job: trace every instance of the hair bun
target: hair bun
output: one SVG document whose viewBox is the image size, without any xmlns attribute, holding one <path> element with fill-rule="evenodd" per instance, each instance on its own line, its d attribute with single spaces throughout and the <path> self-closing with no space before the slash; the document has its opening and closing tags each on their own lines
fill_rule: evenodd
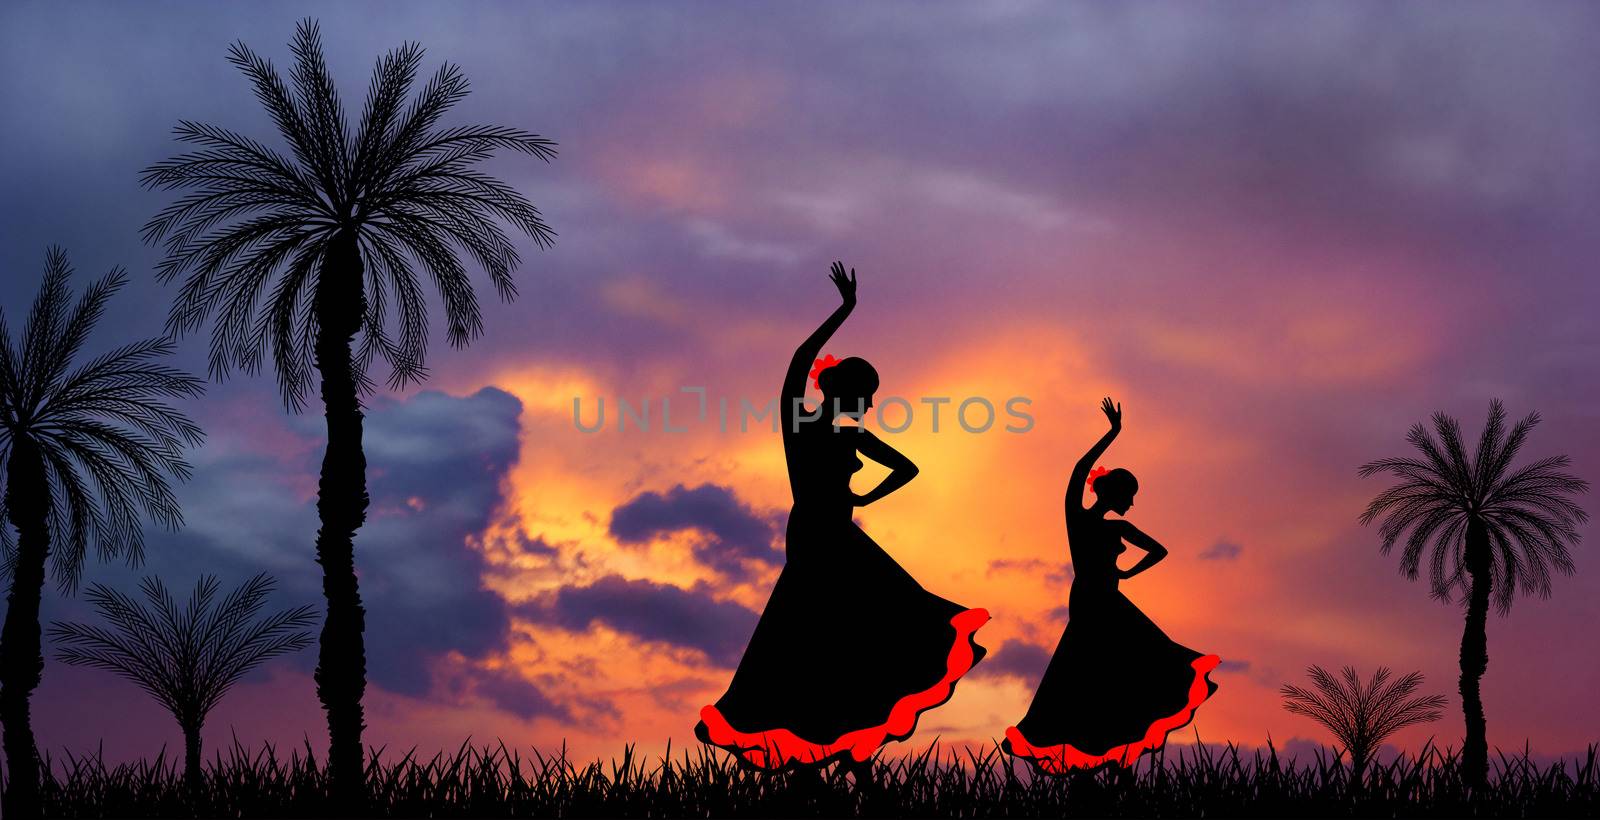
<svg viewBox="0 0 1600 820">
<path fill-rule="evenodd" d="M 818 390 L 822 390 L 821 379 L 824 372 L 838 364 L 842 361 L 829 354 L 820 359 L 815 359 L 813 367 L 809 374 Z"/>
<path fill-rule="evenodd" d="M 1086 485 L 1092 492 L 1096 479 L 1109 473 L 1110 471 L 1102 466 L 1093 468 L 1088 475 Z"/>
<path fill-rule="evenodd" d="M 836 360 L 829 356 L 818 361 L 813 371 L 817 388 L 827 395 L 843 394 L 848 397 L 853 398 L 869 396 L 879 388 L 879 378 L 877 372 L 866 360 L 854 356 Z"/>
</svg>

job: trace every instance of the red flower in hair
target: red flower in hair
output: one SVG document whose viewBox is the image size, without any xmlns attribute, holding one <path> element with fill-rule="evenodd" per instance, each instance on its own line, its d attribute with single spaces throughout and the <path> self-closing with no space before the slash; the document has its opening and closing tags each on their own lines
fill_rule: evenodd
<svg viewBox="0 0 1600 820">
<path fill-rule="evenodd" d="M 1108 473 L 1110 471 L 1103 467 L 1095 467 L 1090 473 L 1086 482 L 1089 489 L 1093 491 L 1093 486 L 1097 478 Z"/>
<path fill-rule="evenodd" d="M 811 377 L 815 386 L 820 392 L 820 376 L 823 371 L 841 362 L 830 354 L 823 358 L 814 360 L 814 366 L 810 372 Z"/>
</svg>

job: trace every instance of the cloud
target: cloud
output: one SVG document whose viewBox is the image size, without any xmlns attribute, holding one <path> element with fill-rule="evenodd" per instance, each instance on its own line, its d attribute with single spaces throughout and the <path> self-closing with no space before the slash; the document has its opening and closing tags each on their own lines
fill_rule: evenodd
<svg viewBox="0 0 1600 820">
<path fill-rule="evenodd" d="M 1069 562 L 1058 562 L 1039 559 L 993 559 L 988 564 L 986 574 L 991 577 L 997 573 L 1016 572 L 1043 577 L 1048 583 L 1060 585 L 1070 582 L 1073 577 L 1073 571 Z"/>
<path fill-rule="evenodd" d="M 739 500 L 732 489 L 717 484 L 704 484 L 691 489 L 679 484 L 664 493 L 645 491 L 614 509 L 609 528 L 611 535 L 623 544 L 640 544 L 669 533 L 694 529 L 707 537 L 693 547 L 695 558 L 709 567 L 731 575 L 745 575 L 744 561 L 755 561 L 771 565 L 781 562 L 781 553 L 772 546 L 778 534 L 777 516 L 756 511 Z"/>
<path fill-rule="evenodd" d="M 378 401 L 370 412 L 365 446 L 368 454 L 372 503 L 368 523 L 357 536 L 357 557 L 369 625 L 383 625 L 368 629 L 369 670 L 375 682 L 401 694 L 424 695 L 430 686 L 428 657 L 453 649 L 471 658 L 503 647 L 509 623 L 504 600 L 484 587 L 481 580 L 486 567 L 482 555 L 468 544 L 468 537 L 483 531 L 502 504 L 502 481 L 519 454 L 519 400 L 495 388 L 486 388 L 464 399 L 426 391 L 406 401 Z"/>
<path fill-rule="evenodd" d="M 1236 543 L 1225 540 L 1220 540 L 1199 553 L 1198 558 L 1205 560 L 1236 560 L 1242 551 L 1242 546 Z"/>
<path fill-rule="evenodd" d="M 947 207 L 1014 221 L 1034 230 L 1045 231 L 1059 228 L 1095 232 L 1111 230 L 1111 224 L 1102 218 L 1074 213 L 1049 197 L 1007 186 L 974 174 L 931 169 L 919 174 L 914 178 L 920 191 L 928 201 Z"/>
<path fill-rule="evenodd" d="M 552 556 L 558 554 L 559 548 L 551 544 L 541 536 L 530 537 L 519 530 L 516 535 L 519 550 L 523 553 L 547 556 Z"/>
<path fill-rule="evenodd" d="M 434 5 L 397 6 L 377 21 L 346 5 L 322 14 L 335 72 L 356 103 L 375 55 L 421 32 L 434 62 L 461 59 L 478 87 L 468 103 L 488 120 L 553 133 L 568 149 L 558 163 L 496 162 L 556 220 L 562 240 L 518 271 L 527 296 L 504 307 L 482 290 L 488 336 L 438 370 L 449 385 L 477 384 L 530 359 L 558 360 L 621 391 L 646 389 L 694 362 L 707 383 L 760 391 L 806 327 L 819 273 L 708 256 L 684 220 L 702 212 L 738 240 L 812 247 L 816 235 L 886 275 L 873 279 L 878 322 L 846 329 L 883 362 L 943 359 L 970 346 L 960 326 L 1039 320 L 1091 328 L 1084 352 L 1118 376 L 1105 390 L 1141 396 L 1164 427 L 1218 431 L 1207 441 L 1133 439 L 1151 487 L 1189 475 L 1229 475 L 1226 504 L 1198 481 L 1192 507 L 1173 508 L 1170 521 L 1222 516 L 1214 533 L 1257 525 L 1283 557 L 1239 582 L 1254 606 L 1195 615 L 1219 623 L 1267 614 L 1261 636 L 1242 640 L 1253 677 L 1366 645 L 1385 634 L 1367 599 L 1402 593 L 1408 615 L 1433 606 L 1376 554 L 1348 551 L 1350 454 L 1384 446 L 1437 406 L 1475 415 L 1490 391 L 1536 403 L 1590 464 L 1596 325 L 1583 316 L 1600 283 L 1587 273 L 1600 168 L 1592 88 L 1600 8 L 1571 5 L 1536 16 L 1491 6 L 1380 15 L 1333 4 L 1224 15 L 1149 8 L 938 6 L 912 27 L 894 10 L 736 9 L 675 27 L 662 12 L 631 18 L 590 8 L 540 9 L 541 23 L 507 42 L 502 17 L 440 21 Z M 169 135 L 177 117 L 198 117 L 282 145 L 223 52 L 238 37 L 282 60 L 291 27 L 280 12 L 171 8 L 189 48 L 125 35 L 153 12 L 109 6 L 62 27 L 66 9 L 13 5 L 0 34 L 14 65 L 49 66 L 39 80 L 11 87 L 23 117 L 3 135 L 6 178 L 31 195 L 4 208 L 0 257 L 36 272 L 43 237 L 69 245 L 82 270 L 153 270 L 160 250 L 127 239 L 173 196 L 136 190 L 129 173 L 180 150 Z M 151 531 L 151 565 L 183 589 L 204 569 L 232 583 L 263 567 L 284 578 L 283 605 L 321 601 L 311 544 L 316 465 L 280 448 L 218 402 L 256 388 L 268 429 L 287 428 L 266 377 L 220 385 L 195 407 L 210 420 L 196 480 L 181 490 L 190 527 L 174 537 Z M 394 628 L 375 614 L 430 578 L 399 578 L 380 558 L 379 521 L 445 520 L 403 565 L 425 574 L 446 557 L 475 600 L 474 557 L 457 553 L 444 494 L 375 502 L 373 523 L 356 542 L 364 583 L 372 576 L 369 636 Z M 705 120 L 660 89 L 750 70 L 788 72 L 794 90 L 739 130 Z M 1548 707 L 1500 721 L 1540 742 L 1576 743 L 1561 715 L 1584 709 L 1594 659 L 1577 658 L 1549 681 Z M 137 276 L 96 333 L 97 343 L 158 332 L 173 290 Z M 374 471 L 435 464 L 451 441 L 379 429 Z M 623 207 L 599 165 L 634 150 L 646 186 L 689 209 Z M 1089 388 L 1045 369 L 1059 351 L 1039 349 L 992 374 L 1047 397 Z M 1527 616 L 1555 635 L 1599 601 L 1592 574 Z M 1254 736 L 1282 717 L 1276 704 L 1220 698 L 1211 717 Z M 1152 360 L 1136 343 L 1152 326 L 1183 343 L 1224 341 L 1202 362 Z M 1004 569 L 992 585 L 1030 615 L 1058 603 L 1032 579 Z M 625 276 L 654 284 L 632 303 L 660 311 L 640 316 L 607 308 L 605 284 Z M 606 462 L 691 468 L 682 451 L 644 443 Z M 716 465 L 761 463 L 754 451 L 718 444 L 722 456 L 685 481 L 733 483 Z M 588 507 L 555 509 L 534 490 L 525 505 L 553 515 L 607 514 L 631 489 Z M 545 88 L 530 108 L 516 79 L 558 71 L 573 81 Z M 0 280 L 0 302 L 25 306 L 36 283 L 27 274 Z M 205 372 L 205 340 L 191 337 L 177 355 L 191 371 Z M 1435 644 L 1450 623 L 1432 616 L 1403 649 Z M 419 412 L 400 427 L 455 432 L 447 418 Z M 576 533 L 548 529 L 549 544 L 577 563 Z M 861 44 L 890 40 L 908 57 L 889 61 Z M 738 316 L 756 329 L 725 332 L 704 318 Z M 247 438 L 248 454 L 215 458 L 227 437 Z M 1115 232 L 1072 231 L 1083 215 L 1106 219 Z M 88 580 L 129 579 L 122 567 L 94 565 Z M 320 414 L 309 412 L 307 434 L 320 458 Z M 1239 374 L 1244 390 L 1218 389 L 1218 374 Z M 1540 646 L 1512 641 L 1502 652 L 1534 656 Z M 689 44 L 744 42 L 744 54 Z M 611 487 L 641 478 L 619 465 Z M 110 52 L 136 70 L 105 71 Z M 1503 332 L 1468 335 L 1487 320 Z M 389 687 L 399 671 L 374 666 Z M 181 87 L 148 77 L 189 77 Z"/>
<path fill-rule="evenodd" d="M 373 402 L 363 444 L 369 462 L 381 468 L 389 488 L 396 488 L 399 480 L 416 480 L 423 489 L 438 488 L 441 483 L 433 476 L 423 474 L 427 468 L 501 473 L 516 459 L 521 401 L 498 388 L 486 387 L 468 397 L 457 397 L 434 391 L 425 391 L 405 400 L 381 398 Z"/>
<path fill-rule="evenodd" d="M 687 230 L 705 255 L 739 262 L 768 263 L 787 266 L 796 264 L 802 258 L 802 252 L 799 248 L 779 243 L 746 238 L 735 234 L 722 224 L 702 218 L 694 218 L 687 223 Z"/>
<path fill-rule="evenodd" d="M 470 659 L 497 653 L 506 646 L 510 617 L 504 599 L 484 588 L 485 558 L 467 542 L 486 528 L 503 505 L 502 482 L 519 454 L 520 401 L 501 390 L 486 388 L 464 398 L 428 391 L 403 399 L 377 397 L 366 411 L 364 435 L 370 502 L 367 521 L 355 537 L 355 553 L 366 620 L 366 658 L 369 682 L 393 693 L 426 699 L 434 690 L 437 658 L 452 651 Z M 158 574 L 172 587 L 187 588 L 200 571 L 217 574 L 227 586 L 265 569 L 280 580 L 280 605 L 323 604 L 320 569 L 314 561 L 316 482 L 322 451 L 319 416 L 293 418 L 264 416 L 254 422 L 264 429 L 222 430 L 199 455 L 194 479 L 178 488 L 188 526 L 152 542 L 146 567 L 97 573 L 96 579 L 126 590 L 143 574 Z M 526 689 L 502 705 L 519 713 L 552 710 Z M 303 434 L 312 445 L 284 453 L 281 443 L 290 432 Z M 314 647 L 288 661 L 309 668 L 317 662 Z M 77 619 L 77 603 L 64 602 L 63 613 Z M 511 682 L 487 683 L 490 690 L 508 692 Z M 261 441 L 271 442 L 266 453 L 250 449 Z"/>
<path fill-rule="evenodd" d="M 489 701 L 499 708 L 525 720 L 549 716 L 568 723 L 574 717 L 565 705 L 555 702 L 536 685 L 519 674 L 515 668 L 502 668 L 494 670 L 474 670 L 472 689 L 477 696 Z"/>
<path fill-rule="evenodd" d="M 587 586 L 564 587 L 519 607 L 519 613 L 537 622 L 553 624 L 573 631 L 585 631 L 596 621 L 641 639 L 699 650 L 714 662 L 724 666 L 735 666 L 758 620 L 758 614 L 736 603 L 714 600 L 703 585 L 687 590 L 676 586 L 609 575 Z"/>
<path fill-rule="evenodd" d="M 1048 665 L 1053 653 L 1046 647 L 1019 640 L 1011 640 L 1004 643 L 973 670 L 973 675 L 979 677 L 1007 677 L 1017 679 L 1031 686 L 1035 684 Z"/>
</svg>

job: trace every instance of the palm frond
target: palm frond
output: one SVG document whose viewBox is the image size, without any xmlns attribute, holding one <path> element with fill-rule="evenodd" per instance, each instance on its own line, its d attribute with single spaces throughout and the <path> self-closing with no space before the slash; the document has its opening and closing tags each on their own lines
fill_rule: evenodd
<svg viewBox="0 0 1600 820">
<path fill-rule="evenodd" d="M 306 19 L 298 23 L 290 47 L 296 61 L 290 75 L 295 89 L 298 107 L 307 121 L 314 157 L 311 167 L 321 182 L 325 193 L 333 202 L 336 213 L 346 213 L 350 192 L 347 187 L 348 134 L 340 99 L 323 57 L 320 28 L 314 20 Z"/>
<path fill-rule="evenodd" d="M 1508 613 L 1518 592 L 1547 597 L 1552 591 L 1551 571 L 1569 575 L 1576 569 L 1569 550 L 1578 544 L 1587 514 L 1570 496 L 1588 491 L 1589 483 L 1566 471 L 1567 456 L 1546 457 L 1513 470 L 1511 465 L 1540 417 L 1532 412 L 1507 430 L 1504 404 L 1493 400 L 1473 456 L 1468 456 L 1459 422 L 1442 412 L 1433 414 L 1433 433 L 1420 424 L 1413 426 L 1406 437 L 1423 458 L 1387 458 L 1365 463 L 1358 472 L 1364 477 L 1383 473 L 1399 478 L 1399 483 L 1379 493 L 1359 516 L 1363 526 L 1380 520 L 1381 551 L 1387 553 L 1405 536 L 1400 569 L 1407 578 L 1417 579 L 1427 551 L 1431 595 L 1446 602 L 1470 580 L 1464 565 L 1466 534 L 1473 525 L 1486 534 L 1491 552 L 1488 582 L 1498 611 Z"/>
<path fill-rule="evenodd" d="M 139 686 L 166 707 L 183 726 L 200 726 L 209 712 L 241 677 L 271 658 L 309 646 L 313 635 L 304 629 L 315 623 L 314 610 L 306 605 L 258 617 L 275 584 L 268 575 L 258 574 L 218 601 L 219 582 L 212 576 L 201 577 L 187 603 L 181 606 L 157 577 L 147 577 L 140 583 L 145 603 L 101 584 L 92 585 L 86 597 L 105 621 L 105 626 L 68 622 L 54 622 L 48 632 L 57 646 L 57 658 L 66 664 L 109 670 Z"/>
<path fill-rule="evenodd" d="M 556 235 L 537 207 L 513 187 L 473 168 L 499 151 L 513 151 L 551 161 L 557 144 L 529 131 L 497 125 L 440 126 L 440 121 L 470 90 L 459 67 L 446 63 L 411 97 L 424 51 L 408 42 L 378 59 L 357 126 L 352 134 L 324 57 L 321 32 L 314 20 L 303 20 L 291 40 L 292 64 L 288 78 L 241 42 L 230 47 L 228 60 L 243 73 L 287 146 L 286 153 L 225 128 L 183 120 L 176 136 L 197 149 L 151 166 L 141 177 L 146 187 L 186 192 L 145 225 L 144 240 L 165 250 L 157 275 L 163 281 L 181 280 L 169 316 L 168 331 L 177 336 L 211 325 L 210 375 L 223 379 L 236 369 L 255 374 L 270 358 L 286 407 L 299 412 L 312 390 L 312 349 L 318 323 L 313 297 L 323 276 L 355 275 L 353 271 L 329 270 L 328 245 L 343 232 L 354 232 L 364 269 L 365 308 L 354 358 L 355 376 L 364 391 L 374 385 L 367 368 L 379 357 L 389 366 L 391 384 L 399 387 L 426 377 L 427 305 L 416 271 L 425 270 L 442 302 L 447 339 L 454 346 L 466 345 L 484 332 L 481 312 L 465 260 L 482 269 L 502 301 L 517 295 L 512 273 L 522 262 L 506 228 L 528 235 L 539 248 L 550 247 Z"/>
<path fill-rule="evenodd" d="M 170 338 L 152 338 L 123 345 L 74 365 L 97 322 L 104 316 L 109 301 L 127 281 L 120 268 L 91 283 L 73 303 L 70 285 L 72 270 L 62 249 L 49 249 L 43 281 L 18 345 L 13 345 L 5 318 L 0 311 L 0 445 L 7 453 L 16 440 L 26 438 L 39 452 L 45 475 L 26 479 L 43 482 L 53 572 L 63 591 L 76 588 L 87 552 L 93 547 L 102 559 L 123 556 L 135 564 L 142 556 L 142 522 L 148 520 L 173 529 L 183 520 L 171 483 L 188 479 L 191 470 L 183 451 L 202 442 L 203 431 L 172 402 L 200 396 L 204 382 L 161 361 L 175 350 Z M 0 545 L 9 568 L 15 543 L 8 527 L 0 526 Z M 18 477 L 5 475 L 7 486 Z"/>
<path fill-rule="evenodd" d="M 1424 680 L 1421 672 L 1413 672 L 1391 681 L 1392 672 L 1386 667 L 1379 667 L 1364 684 L 1353 667 L 1344 667 L 1338 677 L 1314 664 L 1306 670 L 1312 684 L 1309 688 L 1285 683 L 1280 690 L 1285 710 L 1311 718 L 1329 730 L 1358 764 L 1368 761 L 1386 739 L 1404 727 L 1438 720 L 1447 701 L 1440 695 L 1416 696 Z"/>
<path fill-rule="evenodd" d="M 397 127 L 402 105 L 415 77 L 424 53 L 420 44 L 409 42 L 379 59 L 370 82 L 351 165 L 354 179 L 364 188 L 372 187 L 379 181 L 376 172 L 385 155 L 385 150 Z"/>
</svg>

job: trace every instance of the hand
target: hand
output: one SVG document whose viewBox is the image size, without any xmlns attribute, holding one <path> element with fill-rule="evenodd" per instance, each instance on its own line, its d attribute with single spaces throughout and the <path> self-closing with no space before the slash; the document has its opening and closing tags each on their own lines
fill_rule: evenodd
<svg viewBox="0 0 1600 820">
<path fill-rule="evenodd" d="M 1120 403 L 1113 403 L 1111 398 L 1107 397 L 1102 400 L 1101 409 L 1107 417 L 1112 430 L 1120 430 L 1122 414 Z"/>
<path fill-rule="evenodd" d="M 842 262 L 837 261 L 831 266 L 830 278 L 838 289 L 842 300 L 845 304 L 854 305 L 856 301 L 856 285 L 855 272 L 853 268 L 849 269 L 848 276 Z"/>
</svg>

